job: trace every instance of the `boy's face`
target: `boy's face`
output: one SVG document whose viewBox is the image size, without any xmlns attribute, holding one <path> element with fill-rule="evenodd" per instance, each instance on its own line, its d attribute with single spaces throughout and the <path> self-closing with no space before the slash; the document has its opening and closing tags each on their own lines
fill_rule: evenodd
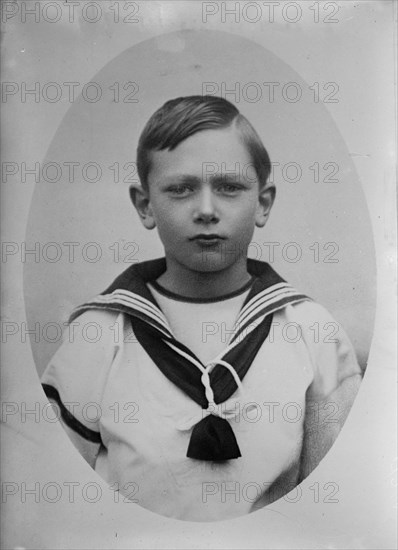
<svg viewBox="0 0 398 550">
<path fill-rule="evenodd" d="M 246 262 L 247 252 L 255 226 L 264 226 L 273 201 L 273 187 L 261 190 L 249 154 L 234 128 L 201 131 L 183 141 L 172 151 L 165 150 L 152 152 L 151 170 L 148 177 L 149 195 L 141 193 L 141 201 L 135 199 L 135 204 L 143 220 L 144 225 L 149 228 L 156 226 L 163 244 L 168 262 L 177 262 L 180 266 L 196 272 L 212 272 L 225 269 L 238 262 Z"/>
</svg>

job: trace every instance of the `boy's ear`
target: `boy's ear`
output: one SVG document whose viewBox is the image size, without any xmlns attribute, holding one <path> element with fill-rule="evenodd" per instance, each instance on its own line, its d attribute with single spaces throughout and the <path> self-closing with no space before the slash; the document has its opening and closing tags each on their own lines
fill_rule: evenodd
<svg viewBox="0 0 398 550">
<path fill-rule="evenodd" d="M 266 223 L 268 219 L 275 198 L 276 190 L 274 185 L 266 184 L 259 192 L 259 203 L 257 209 L 256 217 L 255 222 L 257 227 L 263 227 Z"/>
<path fill-rule="evenodd" d="M 153 214 L 148 192 L 143 189 L 141 185 L 137 184 L 132 184 L 129 189 L 130 198 L 137 211 L 142 223 L 146 229 L 153 229 L 156 227 L 156 223 Z"/>
</svg>

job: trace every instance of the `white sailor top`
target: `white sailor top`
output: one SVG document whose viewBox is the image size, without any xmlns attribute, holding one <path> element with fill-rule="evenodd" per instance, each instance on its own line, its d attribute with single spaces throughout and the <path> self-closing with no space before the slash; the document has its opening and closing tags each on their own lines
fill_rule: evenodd
<svg viewBox="0 0 398 550">
<path fill-rule="evenodd" d="M 318 464 L 335 440 L 349 411 L 361 380 L 361 373 L 352 347 L 344 331 L 325 309 L 291 287 L 266 263 L 248 259 L 247 267 L 254 280 L 223 352 L 206 364 L 174 336 L 169 323 L 147 285 L 166 270 L 165 258 L 132 265 L 103 293 L 74 310 L 63 343 L 49 364 L 42 378 L 43 387 L 49 399 L 58 405 L 62 421 L 76 446 L 101 476 L 126 498 L 162 515 L 192 521 L 211 521 L 236 517 L 260 508 L 289 492 Z"/>
</svg>

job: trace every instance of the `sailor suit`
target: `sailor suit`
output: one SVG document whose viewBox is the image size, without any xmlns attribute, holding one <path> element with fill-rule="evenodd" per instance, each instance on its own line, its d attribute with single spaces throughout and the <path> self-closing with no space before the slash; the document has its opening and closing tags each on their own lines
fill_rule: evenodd
<svg viewBox="0 0 398 550">
<path fill-rule="evenodd" d="M 212 521 L 232 518 L 255 510 L 281 497 L 294 488 L 321 460 L 337 437 L 355 397 L 361 380 L 361 373 L 352 346 L 342 328 L 325 309 L 291 287 L 266 263 L 248 259 L 247 267 L 252 280 L 224 349 L 209 361 L 204 362 L 184 343 L 177 339 L 150 286 L 166 269 L 165 258 L 134 264 L 118 277 L 106 291 L 76 309 L 71 315 L 68 335 L 43 374 L 42 383 L 48 398 L 57 404 L 63 423 L 76 446 L 102 477 L 126 498 L 162 515 L 192 521 Z"/>
</svg>

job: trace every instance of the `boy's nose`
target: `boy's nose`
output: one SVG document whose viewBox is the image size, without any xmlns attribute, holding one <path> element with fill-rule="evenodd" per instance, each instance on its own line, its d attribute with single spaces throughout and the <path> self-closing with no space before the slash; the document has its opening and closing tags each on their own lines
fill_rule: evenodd
<svg viewBox="0 0 398 550">
<path fill-rule="evenodd" d="M 216 206 L 215 201 L 215 197 L 210 189 L 205 189 L 199 194 L 196 206 L 195 204 L 194 219 L 195 221 L 208 223 L 218 221 L 219 217 Z"/>
</svg>

